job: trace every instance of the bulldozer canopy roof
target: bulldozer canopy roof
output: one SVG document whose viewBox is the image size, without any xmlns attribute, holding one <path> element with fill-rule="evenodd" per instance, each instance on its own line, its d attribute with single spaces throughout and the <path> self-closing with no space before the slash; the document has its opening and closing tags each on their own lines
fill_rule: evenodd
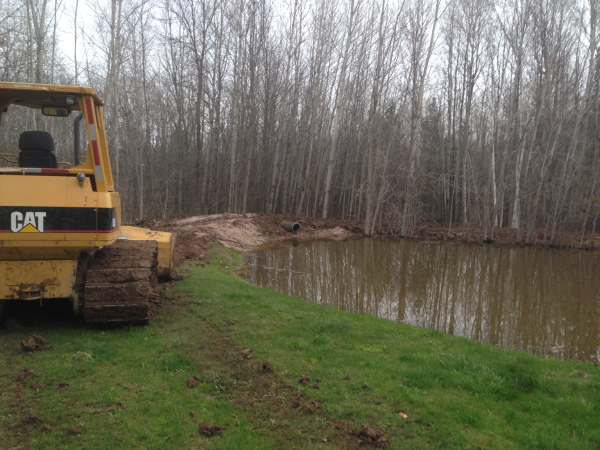
<svg viewBox="0 0 600 450">
<path fill-rule="evenodd" d="M 96 104 L 103 105 L 103 103 L 93 88 L 86 87 L 25 83 L 0 82 L 0 111 L 4 110 L 9 104 L 15 104 L 39 109 L 45 106 L 67 107 L 72 110 L 79 110 L 79 106 L 66 104 L 65 95 L 92 95 Z"/>
</svg>

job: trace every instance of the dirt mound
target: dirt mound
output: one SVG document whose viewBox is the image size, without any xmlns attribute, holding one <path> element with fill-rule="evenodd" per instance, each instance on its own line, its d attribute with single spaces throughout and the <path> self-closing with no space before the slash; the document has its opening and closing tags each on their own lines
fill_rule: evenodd
<svg viewBox="0 0 600 450">
<path fill-rule="evenodd" d="M 25 352 L 34 352 L 46 350 L 55 348 L 47 342 L 44 338 L 38 335 L 31 335 L 23 340 L 20 345 L 22 350 Z"/>
<path fill-rule="evenodd" d="M 206 216 L 197 216 L 159 223 L 154 228 L 161 230 L 177 233 L 176 246 L 174 256 L 175 267 L 185 260 L 204 259 L 211 248 L 221 246 L 242 251 L 251 251 L 268 242 L 288 240 L 334 239 L 339 240 L 359 236 L 362 231 L 361 222 L 355 221 L 342 221 L 334 219 L 323 219 L 301 218 L 289 215 L 247 214 L 217 214 Z M 282 221 L 292 221 L 300 223 L 300 233 L 289 233 L 280 226 Z"/>
<path fill-rule="evenodd" d="M 224 428 L 220 426 L 213 422 L 214 423 L 207 423 L 203 422 L 199 424 L 200 433 L 201 433 L 209 437 L 222 432 Z"/>
</svg>

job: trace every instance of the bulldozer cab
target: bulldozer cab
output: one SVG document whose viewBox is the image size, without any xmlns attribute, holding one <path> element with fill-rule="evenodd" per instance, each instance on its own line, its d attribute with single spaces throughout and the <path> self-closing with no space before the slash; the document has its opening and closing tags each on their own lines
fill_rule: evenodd
<svg viewBox="0 0 600 450">
<path fill-rule="evenodd" d="M 0 173 L 11 174 L 38 174 L 86 177 L 97 192 L 114 192 L 113 178 L 110 166 L 101 107 L 103 103 L 93 89 L 84 87 L 14 83 L 0 82 L 0 130 L 2 130 L 2 122 L 6 122 L 3 116 L 10 110 L 21 107 L 37 110 L 52 120 L 72 122 L 72 141 L 63 135 L 60 140 L 62 152 L 65 156 L 69 141 L 73 142 L 68 160 L 58 161 L 55 154 L 55 140 L 50 131 L 57 128 L 47 119 L 43 124 L 47 129 L 43 131 L 38 130 L 40 120 L 32 114 L 19 124 L 33 129 L 23 129 L 17 140 L 13 133 L 3 138 L 0 158 L 4 163 Z M 82 124 L 86 130 L 87 151 L 82 152 L 79 128 Z"/>
</svg>

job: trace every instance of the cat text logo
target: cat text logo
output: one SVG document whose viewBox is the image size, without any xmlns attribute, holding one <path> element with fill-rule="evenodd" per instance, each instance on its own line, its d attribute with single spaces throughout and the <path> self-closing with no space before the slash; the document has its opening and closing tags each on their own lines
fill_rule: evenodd
<svg viewBox="0 0 600 450">
<path fill-rule="evenodd" d="M 44 219 L 46 216 L 46 212 L 27 212 L 23 213 L 16 211 L 11 213 L 11 232 L 44 232 Z"/>
</svg>

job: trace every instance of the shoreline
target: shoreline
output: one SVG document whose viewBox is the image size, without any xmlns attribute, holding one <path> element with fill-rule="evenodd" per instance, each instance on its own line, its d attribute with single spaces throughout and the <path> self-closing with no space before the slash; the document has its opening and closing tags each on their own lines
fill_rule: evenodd
<svg viewBox="0 0 600 450">
<path fill-rule="evenodd" d="M 177 233 L 176 245 L 174 258 L 176 267 L 186 260 L 205 259 L 208 251 L 212 248 L 220 246 L 245 252 L 255 250 L 265 244 L 273 244 L 283 241 L 297 240 L 303 242 L 315 240 L 340 240 L 365 237 L 363 233 L 364 221 L 310 218 L 285 214 L 260 214 L 219 214 L 204 216 L 196 216 L 180 219 L 138 222 L 132 225 Z M 448 224 L 421 223 L 416 227 L 412 236 L 400 237 L 397 228 L 384 223 L 380 229 L 376 228 L 373 238 L 394 238 L 425 242 L 444 242 L 519 248 L 534 247 L 562 250 L 566 249 L 589 252 L 595 255 L 600 255 L 600 234 L 596 234 L 592 242 L 580 248 L 581 232 L 561 232 L 553 245 L 543 239 L 545 230 L 537 230 L 536 241 L 531 244 L 517 241 L 518 229 L 497 228 L 494 241 L 486 240 L 484 227 L 453 225 L 448 232 Z M 284 221 L 294 221 L 300 223 L 300 232 L 296 234 L 288 233 L 279 225 Z"/>
</svg>

